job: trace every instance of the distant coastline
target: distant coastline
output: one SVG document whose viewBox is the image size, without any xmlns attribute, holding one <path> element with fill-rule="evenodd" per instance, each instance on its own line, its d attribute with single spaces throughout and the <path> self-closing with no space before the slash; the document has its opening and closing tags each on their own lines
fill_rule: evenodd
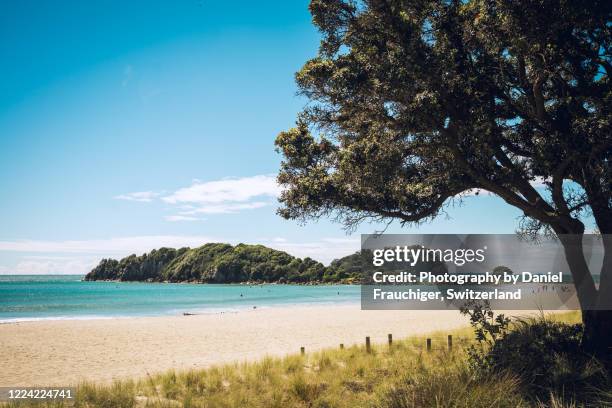
<svg viewBox="0 0 612 408">
<path fill-rule="evenodd" d="M 260 245 L 209 243 L 197 248 L 160 248 L 139 256 L 133 254 L 120 260 L 104 259 L 82 279 L 86 281 L 98 281 L 191 283 L 244 284 L 254 285 L 266 283 L 311 285 L 340 283 L 345 284 L 361 283 L 362 279 L 360 254 L 356 253 L 333 261 L 328 267 L 310 258 L 300 259 L 284 252 Z"/>
</svg>

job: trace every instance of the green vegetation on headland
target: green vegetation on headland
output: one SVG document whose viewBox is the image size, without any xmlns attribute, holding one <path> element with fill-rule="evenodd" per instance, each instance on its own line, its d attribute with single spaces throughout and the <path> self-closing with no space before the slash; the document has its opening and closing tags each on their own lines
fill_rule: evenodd
<svg viewBox="0 0 612 408">
<path fill-rule="evenodd" d="M 197 248 L 161 248 L 139 256 L 131 255 L 120 260 L 104 259 L 86 276 L 84 280 L 110 280 L 133 281 L 168 282 L 233 283 L 250 282 L 303 283 L 355 283 L 361 280 L 360 263 L 361 258 L 358 253 L 335 260 L 327 267 L 321 263 L 310 258 L 299 259 L 283 252 L 260 245 L 239 244 L 235 246 L 222 243 L 209 243 Z"/>
<path fill-rule="evenodd" d="M 446 347 L 446 332 L 428 335 L 432 340 L 432 350 L 427 352 L 424 336 L 393 341 L 392 346 L 374 343 L 369 354 L 362 345 L 297 354 L 281 358 L 267 357 L 255 363 L 236 363 L 204 369 L 178 372 L 174 370 L 140 379 L 117 381 L 109 385 L 86 383 L 77 387 L 75 407 L 129 408 L 136 407 L 287 407 L 304 408 L 309 407 L 446 408 L 584 408 L 612 406 L 612 393 L 609 380 L 596 362 L 588 359 L 578 363 L 581 358 L 571 350 L 574 337 L 563 340 L 554 352 L 547 352 L 546 343 L 560 341 L 559 333 L 579 327 L 578 313 L 517 321 L 505 335 L 498 336 L 492 347 L 482 347 L 482 342 L 471 340 L 470 329 L 452 331 L 455 341 L 451 350 Z M 478 351 L 488 362 L 486 367 L 473 356 Z M 35 406 L 27 402 L 8 406 Z M 524 353 L 522 358 L 517 358 L 513 351 Z M 52 406 L 67 406 L 61 402 Z M 502 348 L 508 352 L 500 355 Z"/>
</svg>

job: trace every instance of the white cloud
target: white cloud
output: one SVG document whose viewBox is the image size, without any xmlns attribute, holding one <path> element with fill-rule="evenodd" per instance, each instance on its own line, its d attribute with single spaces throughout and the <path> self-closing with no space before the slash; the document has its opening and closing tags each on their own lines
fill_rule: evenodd
<svg viewBox="0 0 612 408">
<path fill-rule="evenodd" d="M 18 258 L 17 262 L 7 265 L 0 265 L 0 275 L 26 274 L 33 275 L 60 275 L 64 274 L 71 275 L 75 275 L 84 274 L 90 271 L 100 260 L 98 256 L 84 255 L 70 255 L 66 256 L 50 255 L 26 255 Z"/>
<path fill-rule="evenodd" d="M 195 215 L 200 214 L 226 214 L 266 207 L 275 203 L 275 198 L 280 194 L 280 188 L 277 183 L 274 175 L 258 175 L 250 177 L 232 178 L 204 182 L 199 180 L 194 180 L 190 186 L 182 188 L 162 197 L 160 193 L 149 191 L 135 192 L 116 196 L 115 199 L 144 202 L 150 202 L 156 199 L 161 199 L 165 203 L 176 206 L 177 214 L 164 217 L 167 221 L 194 221 L 198 219 Z"/>
<path fill-rule="evenodd" d="M 123 255 L 147 252 L 153 249 L 161 247 L 172 247 L 177 248 L 186 246 L 193 247 L 200 246 L 207 242 L 220 242 L 208 236 L 152 235 L 150 236 L 138 236 L 91 240 L 76 240 L 54 241 L 32 240 L 16 240 L 0 241 L 0 251 L 24 252 L 37 253 L 52 253 L 56 254 L 71 253 L 110 254 Z"/>
<path fill-rule="evenodd" d="M 168 215 L 170 216 L 166 216 L 163 218 L 167 221 L 173 222 L 188 221 L 196 221 L 203 220 L 203 219 L 191 216 L 179 215 Z"/>
<path fill-rule="evenodd" d="M 222 214 L 235 213 L 244 210 L 255 209 L 264 207 L 271 204 L 267 202 L 255 201 L 256 202 L 242 203 L 229 203 L 206 205 L 202 205 L 193 209 L 188 210 L 179 212 L 183 215 L 202 214 Z"/>
<path fill-rule="evenodd" d="M 161 194 L 151 191 L 143 191 L 141 192 L 134 192 L 115 196 L 114 199 L 130 201 L 145 202 L 151 202 Z"/>
<path fill-rule="evenodd" d="M 284 251 L 294 256 L 302 258 L 309 257 L 321 262 L 327 264 L 333 260 L 352 254 L 360 250 L 360 238 L 324 238 L 318 241 L 304 242 L 290 242 L 277 237 L 269 241 L 261 243 L 275 249 Z"/>
<path fill-rule="evenodd" d="M 56 260 L 48 259 L 50 260 L 25 260 L 18 262 L 14 267 L 0 266 L 0 274 L 23 275 L 78 275 L 88 273 L 99 261 L 95 259 L 88 260 L 78 259 Z"/>
<path fill-rule="evenodd" d="M 276 182 L 275 176 L 269 175 L 257 175 L 257 176 L 238 178 L 231 178 L 206 182 L 196 181 L 189 187 L 182 188 L 171 194 L 162 198 L 165 202 L 173 204 L 224 204 L 248 202 L 258 197 L 263 197 L 276 198 L 280 192 L 280 188 Z"/>
</svg>

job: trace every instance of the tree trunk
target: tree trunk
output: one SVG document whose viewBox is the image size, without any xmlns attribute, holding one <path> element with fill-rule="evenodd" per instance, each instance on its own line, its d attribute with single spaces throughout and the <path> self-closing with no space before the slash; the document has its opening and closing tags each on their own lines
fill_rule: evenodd
<svg viewBox="0 0 612 408">
<path fill-rule="evenodd" d="M 583 234 L 564 234 L 558 236 L 563 246 L 567 263 L 568 263 L 576 290 L 581 309 L 584 310 L 595 310 L 596 308 L 598 295 L 594 280 L 590 271 L 584 255 L 583 242 Z"/>
<path fill-rule="evenodd" d="M 604 256 L 600 273 L 600 282 L 598 290 L 598 295 L 597 310 L 593 311 L 583 311 L 583 322 L 585 327 L 584 340 L 584 346 L 587 351 L 597 356 L 608 368 L 612 372 L 612 234 L 602 234 L 601 237 L 604 248 Z"/>
<path fill-rule="evenodd" d="M 582 317 L 584 326 L 583 347 L 585 352 L 593 355 L 601 361 L 608 369 L 612 369 L 612 310 L 582 310 Z"/>
<path fill-rule="evenodd" d="M 584 327 L 583 345 L 584 351 L 595 356 L 610 369 L 612 369 L 612 288 L 610 284 L 610 275 L 612 271 L 612 248 L 610 235 L 601 235 L 604 242 L 604 255 L 600 278 L 600 286 L 598 291 L 585 259 L 582 242 L 583 234 L 574 234 L 570 235 L 558 235 L 564 248 L 566 259 L 571 271 L 581 308 Z"/>
</svg>

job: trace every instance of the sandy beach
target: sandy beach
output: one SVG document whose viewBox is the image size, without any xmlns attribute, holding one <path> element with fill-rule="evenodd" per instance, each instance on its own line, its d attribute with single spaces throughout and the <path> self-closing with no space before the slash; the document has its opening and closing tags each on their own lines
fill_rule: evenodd
<svg viewBox="0 0 612 408">
<path fill-rule="evenodd" d="M 0 342 L 2 349 L 0 356 L 0 386 L 52 385 L 61 386 L 87 381 L 109 382 L 114 379 L 143 377 L 150 373 L 173 369 L 202 368 L 217 364 L 258 359 L 268 355 L 279 356 L 298 352 L 301 345 L 310 351 L 327 347 L 336 347 L 340 344 L 363 343 L 365 336 L 370 336 L 373 343 L 386 341 L 387 333 L 393 333 L 395 338 L 466 326 L 468 321 L 455 311 L 361 311 L 359 305 L 268 308 L 230 313 L 223 313 L 188 316 L 125 318 L 91 320 L 68 320 L 9 323 L 0 325 Z"/>
</svg>

